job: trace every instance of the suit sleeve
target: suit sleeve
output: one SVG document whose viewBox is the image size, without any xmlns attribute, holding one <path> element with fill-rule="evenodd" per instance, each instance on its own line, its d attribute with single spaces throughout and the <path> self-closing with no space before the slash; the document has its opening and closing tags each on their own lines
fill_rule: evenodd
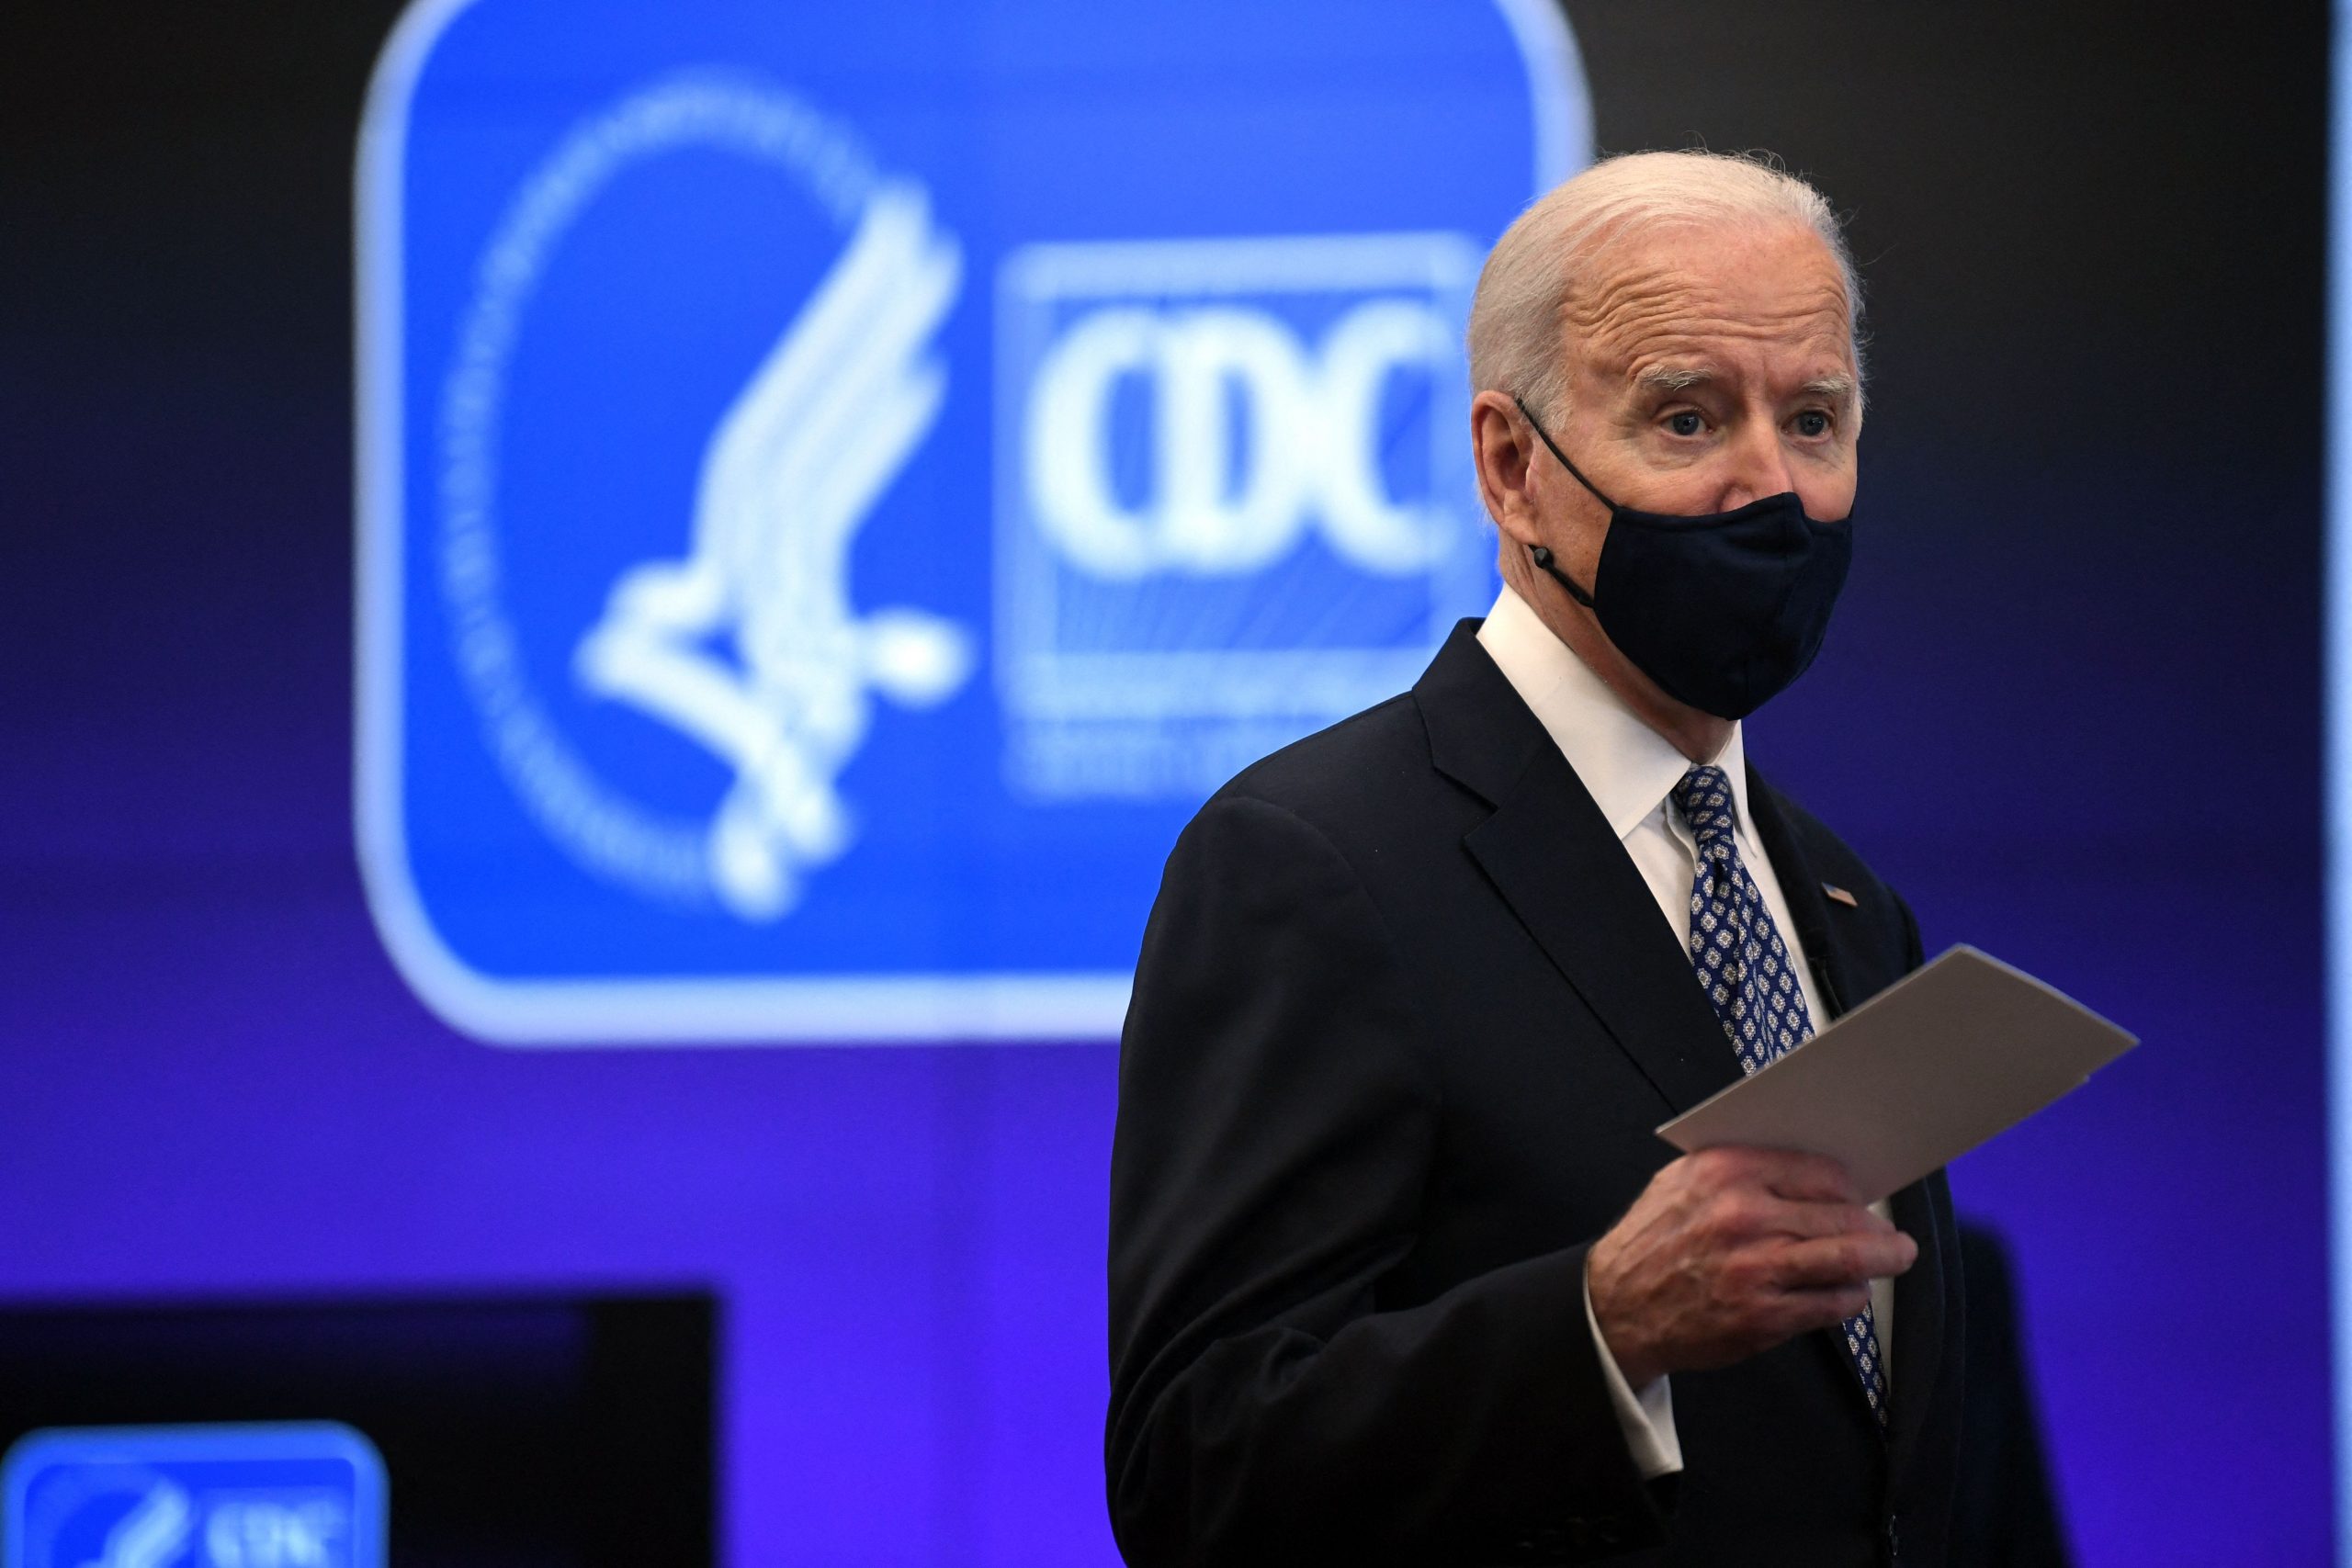
<svg viewBox="0 0 2352 1568">
<path fill-rule="evenodd" d="M 1111 1202 L 1110 1288 L 1113 1391 L 1105 1445 L 1114 1530 L 1131 1565 L 1420 1560 L 1576 1562 L 1657 1541 L 1662 1529 L 1620 1430 L 1582 1309 L 1583 1247 L 1520 1260 L 1409 1306 L 1384 1300 L 1384 1280 L 1414 1248 L 1432 1177 L 1440 1093 L 1424 1055 L 1430 1045 L 1381 917 L 1346 861 L 1315 828 L 1278 806 L 1223 796 L 1196 818 L 1174 851 L 1147 932 L 1122 1044 Z"/>
</svg>

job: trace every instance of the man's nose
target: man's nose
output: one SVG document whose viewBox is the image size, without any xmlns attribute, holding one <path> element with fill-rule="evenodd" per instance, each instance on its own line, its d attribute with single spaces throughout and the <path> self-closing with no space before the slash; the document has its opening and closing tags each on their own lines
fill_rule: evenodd
<svg viewBox="0 0 2352 1568">
<path fill-rule="evenodd" d="M 1746 421 L 1728 454 L 1730 463 L 1718 511 L 1733 511 L 1766 497 L 1788 492 L 1795 489 L 1786 450 L 1776 423 L 1768 417 Z"/>
</svg>

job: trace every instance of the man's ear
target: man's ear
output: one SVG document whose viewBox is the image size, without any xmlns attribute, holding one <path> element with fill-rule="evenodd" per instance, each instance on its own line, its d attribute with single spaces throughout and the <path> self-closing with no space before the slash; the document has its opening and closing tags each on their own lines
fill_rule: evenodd
<svg viewBox="0 0 2352 1568">
<path fill-rule="evenodd" d="M 1535 508 L 1529 491 L 1533 440 L 1508 396 L 1489 389 L 1475 394 L 1470 410 L 1473 455 L 1482 502 L 1501 534 L 1528 547 L 1542 542 L 1534 527 Z"/>
</svg>

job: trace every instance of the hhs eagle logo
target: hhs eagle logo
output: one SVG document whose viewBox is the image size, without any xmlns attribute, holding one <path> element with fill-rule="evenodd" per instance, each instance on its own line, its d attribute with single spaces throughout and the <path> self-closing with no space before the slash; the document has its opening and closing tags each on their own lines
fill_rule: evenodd
<svg viewBox="0 0 2352 1568">
<path fill-rule="evenodd" d="M 852 135 L 787 94 L 743 82 L 689 78 L 658 85 L 578 126 L 526 182 L 488 247 L 447 390 L 442 425 L 443 581 L 458 657 L 487 737 L 517 795 L 583 868 L 662 899 L 712 898 L 742 919 L 771 920 L 794 907 L 811 874 L 846 851 L 855 829 L 836 781 L 866 736 L 875 693 L 920 708 L 944 700 L 970 676 L 972 635 L 942 616 L 899 606 L 863 615 L 851 602 L 850 546 L 939 415 L 947 377 L 933 341 L 960 288 L 961 254 L 915 182 L 881 175 Z M 795 179 L 845 233 L 842 251 L 721 415 L 701 457 L 692 496 L 676 498 L 678 558 L 630 565 L 575 649 L 569 673 L 583 692 L 627 705 L 704 749 L 732 778 L 699 831 L 646 823 L 642 811 L 603 783 L 567 741 L 535 684 L 503 600 L 498 474 L 514 348 L 565 239 L 598 197 L 639 166 L 696 152 L 754 161 Z"/>
<path fill-rule="evenodd" d="M 930 344 L 957 289 L 961 264 L 952 240 L 933 227 L 921 188 L 900 181 L 874 191 L 841 258 L 723 418 L 702 461 L 688 557 L 634 568 L 617 582 L 605 614 L 579 647 L 575 671 L 587 689 L 633 705 L 712 751 L 735 775 L 708 828 L 707 871 L 720 900 L 745 919 L 772 919 L 791 907 L 808 871 L 840 856 L 853 837 L 851 815 L 835 784 L 841 769 L 865 737 L 875 691 L 914 708 L 936 705 L 969 677 L 973 639 L 946 618 L 902 606 L 862 615 L 850 603 L 848 547 L 876 500 L 936 420 L 946 376 Z"/>
<path fill-rule="evenodd" d="M 1264 753 L 1407 688 L 1455 625 L 1492 601 L 1494 545 L 1468 473 L 1462 332 L 1480 256 L 1523 204 L 1589 155 L 1582 73 L 1556 0 L 1212 0 L 1138 9 L 1084 0 L 938 0 L 910 15 L 865 0 L 417 0 L 378 62 L 359 151 L 356 831 L 371 912 L 399 969 L 439 1016 L 481 1039 L 526 1043 L 1106 1038 L 1118 1032 L 1137 940 L 1169 846 L 1208 792 Z"/>
</svg>

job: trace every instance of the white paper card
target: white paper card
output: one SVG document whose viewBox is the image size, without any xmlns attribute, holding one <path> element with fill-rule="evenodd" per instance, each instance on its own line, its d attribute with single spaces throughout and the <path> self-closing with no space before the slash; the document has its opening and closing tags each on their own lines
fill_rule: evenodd
<svg viewBox="0 0 2352 1568">
<path fill-rule="evenodd" d="M 1963 944 L 1893 985 L 1788 1054 L 1658 1128 L 1658 1135 L 1686 1152 L 1731 1144 L 1796 1149 L 1827 1155 L 1844 1163 L 1866 1201 L 1878 1200 L 1961 1156 L 2071 1092 L 2138 1041 L 2053 987 Z"/>
</svg>

